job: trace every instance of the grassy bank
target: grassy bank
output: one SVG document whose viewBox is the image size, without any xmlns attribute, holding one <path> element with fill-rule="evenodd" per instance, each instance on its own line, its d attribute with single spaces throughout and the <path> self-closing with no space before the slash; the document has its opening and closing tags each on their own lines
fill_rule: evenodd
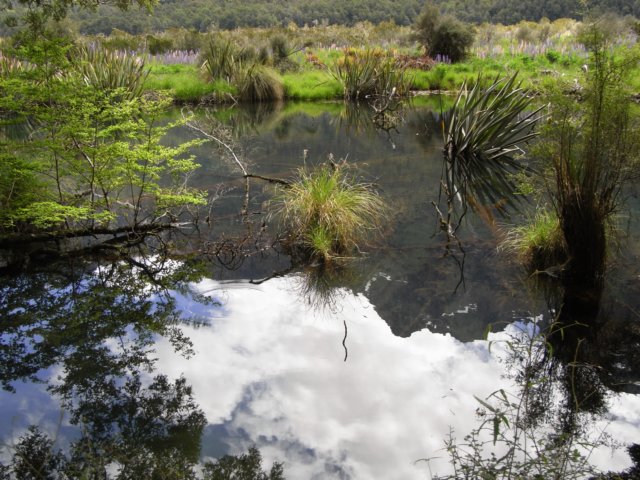
<svg viewBox="0 0 640 480">
<path fill-rule="evenodd" d="M 580 69 L 585 61 L 578 57 L 563 57 L 559 60 L 550 60 L 545 56 L 532 57 L 525 54 L 507 55 L 497 58 L 482 59 L 472 58 L 462 63 L 454 64 L 439 63 L 429 70 L 408 69 L 406 74 L 410 78 L 411 91 L 457 91 L 464 82 L 476 78 L 480 73 L 486 78 L 508 75 L 518 71 L 526 86 L 535 92 L 559 81 L 563 81 L 571 84 L 580 79 L 582 74 Z M 150 74 L 144 87 L 149 91 L 157 90 L 167 92 L 178 102 L 198 102 L 203 100 L 228 101 L 238 96 L 238 89 L 228 82 L 220 80 L 209 83 L 196 65 L 170 65 L 152 64 Z M 324 69 L 303 69 L 293 72 L 289 72 L 279 75 L 283 84 L 285 98 L 292 100 L 319 101 L 343 98 L 343 86 L 331 74 L 328 67 Z M 634 86 L 640 92 L 640 76 Z"/>
<path fill-rule="evenodd" d="M 230 32 L 221 31 L 209 36 L 202 34 L 191 43 L 194 50 L 175 50 L 149 55 L 151 71 L 146 83 L 146 90 L 160 90 L 170 93 L 177 102 L 228 101 L 242 97 L 242 90 L 230 75 L 214 79 L 206 74 L 203 57 L 197 51 L 205 51 L 215 41 L 220 46 L 231 45 L 237 67 L 247 68 L 247 57 L 272 71 L 285 99 L 312 101 L 344 98 L 345 89 L 335 72 L 353 50 L 374 49 L 397 61 L 399 69 L 404 69 L 412 92 L 425 91 L 458 90 L 463 83 L 481 74 L 488 79 L 498 76 L 508 76 L 517 71 L 525 86 L 535 93 L 563 82 L 567 88 L 580 88 L 584 78 L 582 67 L 587 61 L 586 50 L 579 40 L 580 23 L 572 20 L 559 20 L 551 23 L 522 22 L 514 26 L 486 25 L 476 26 L 476 40 L 465 61 L 451 65 L 445 58 L 438 62 L 431 60 L 420 64 L 423 59 L 420 48 L 411 38 L 411 31 L 408 27 L 361 25 L 351 30 L 336 26 L 317 27 L 305 29 L 276 28 L 264 29 L 241 29 Z M 144 50 L 136 36 L 123 37 L 108 37 L 101 42 L 112 47 Z M 626 49 L 635 44 L 635 38 L 621 33 L 613 48 Z M 634 91 L 640 92 L 640 75 L 634 75 L 631 80 Z M 175 47 L 184 47 L 174 41 Z"/>
</svg>

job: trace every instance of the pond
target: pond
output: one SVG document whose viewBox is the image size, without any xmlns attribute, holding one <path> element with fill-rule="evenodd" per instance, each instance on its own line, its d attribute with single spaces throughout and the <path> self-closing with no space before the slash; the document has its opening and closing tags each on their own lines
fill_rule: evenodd
<svg viewBox="0 0 640 480">
<path fill-rule="evenodd" d="M 438 201 L 442 164 L 441 116 L 436 105 L 405 107 L 391 128 L 377 129 L 366 109 L 346 109 L 343 104 L 289 104 L 249 110 L 221 109 L 196 114 L 199 125 L 212 125 L 257 176 L 289 179 L 300 166 L 342 159 L 357 166 L 360 177 L 376 185 L 394 212 L 383 240 L 367 247 L 364 256 L 336 270 L 297 266 L 273 240 L 277 225 L 268 213 L 274 185 L 255 179 L 250 180 L 248 214 L 241 217 L 246 185 L 236 164 L 212 141 L 195 150 L 201 168 L 192 183 L 210 192 L 209 222 L 200 221 L 199 228 L 158 236 L 124 254 L 106 254 L 32 259 L 30 265 L 3 269 L 0 279 L 2 381 L 0 430 L 3 440 L 0 461 L 10 463 L 30 426 L 35 426 L 86 470 L 96 465 L 121 478 L 150 478 L 153 469 L 171 479 L 203 462 L 258 446 L 266 466 L 282 461 L 286 478 L 420 479 L 453 473 L 447 439 L 463 443 L 465 435 L 487 423 L 485 452 L 507 452 L 514 404 L 521 405 L 523 377 L 532 386 L 539 411 L 522 413 L 517 422 L 538 441 L 551 438 L 588 456 L 586 464 L 605 470 L 622 471 L 632 464 L 624 447 L 640 439 L 639 357 L 640 321 L 638 220 L 627 212 L 601 295 L 587 314 L 591 330 L 565 355 L 569 339 L 540 345 L 535 334 L 559 312 L 567 294 L 528 277 L 514 259 L 497 248 L 511 219 L 468 213 L 458 232 L 462 247 L 447 248 L 432 203 Z M 199 133 L 185 127 L 171 132 L 169 143 L 194 138 Z M 637 199 L 629 192 L 628 212 L 637 212 Z"/>
</svg>

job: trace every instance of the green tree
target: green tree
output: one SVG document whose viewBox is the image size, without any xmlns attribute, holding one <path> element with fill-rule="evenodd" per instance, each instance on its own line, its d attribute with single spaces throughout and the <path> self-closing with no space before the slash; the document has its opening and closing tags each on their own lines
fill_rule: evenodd
<svg viewBox="0 0 640 480">
<path fill-rule="evenodd" d="M 204 201 L 201 196 L 187 186 L 186 180 L 197 166 L 191 157 L 185 155 L 188 149 L 198 142 L 190 142 L 174 147 L 162 146 L 161 139 L 172 124 L 162 126 L 159 121 L 168 103 L 133 95 L 124 88 L 103 88 L 90 84 L 86 78 L 76 73 L 68 58 L 70 44 L 63 39 L 42 37 L 28 41 L 14 52 L 18 59 L 32 66 L 0 78 L 0 109 L 13 124 L 27 126 L 29 134 L 16 138 L 1 138 L 0 145 L 7 177 L 0 184 L 0 228 L 6 232 L 39 229 L 94 231 L 106 231 L 114 224 L 136 229 L 143 225 L 155 225 L 163 218 L 173 218 L 177 209 Z M 36 190 L 27 188 L 30 181 L 35 181 Z"/>
<path fill-rule="evenodd" d="M 607 224 L 621 207 L 621 192 L 624 185 L 637 171 L 640 152 L 639 120 L 631 105 L 628 79 L 632 69 L 639 64 L 640 54 L 637 48 L 612 50 L 610 42 L 597 21 L 589 24 L 583 34 L 583 40 L 591 55 L 585 86 L 580 103 L 562 94 L 555 95 L 551 103 L 551 116 L 539 154 L 543 160 L 549 161 L 552 174 L 551 194 L 566 246 L 567 263 L 563 273 L 580 285 L 600 282 L 605 269 L 607 249 Z"/>
<path fill-rule="evenodd" d="M 454 63 L 463 60 L 472 44 L 474 39 L 474 35 L 472 27 L 458 20 L 454 17 L 450 15 L 441 15 L 438 7 L 433 3 L 427 1 L 414 25 L 414 38 L 424 47 L 427 54 L 432 57 L 439 55 L 446 56 Z"/>
</svg>

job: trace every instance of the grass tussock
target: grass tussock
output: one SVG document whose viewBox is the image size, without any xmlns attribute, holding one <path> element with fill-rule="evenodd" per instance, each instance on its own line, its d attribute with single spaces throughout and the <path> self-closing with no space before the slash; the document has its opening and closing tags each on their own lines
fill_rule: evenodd
<svg viewBox="0 0 640 480">
<path fill-rule="evenodd" d="M 290 240 L 293 248 L 301 248 L 314 258 L 324 260 L 351 255 L 381 228 L 387 216 L 387 208 L 383 200 L 370 184 L 358 182 L 349 171 L 349 167 L 344 162 L 337 166 L 333 164 L 323 165 L 312 170 L 303 168 L 299 170 L 297 179 L 277 196 L 277 212 L 290 236 Z"/>
<path fill-rule="evenodd" d="M 269 67 L 257 64 L 255 64 L 247 68 L 241 68 L 236 71 L 234 75 L 234 82 L 238 90 L 240 100 L 253 103 L 271 101 L 281 101 L 284 97 L 284 87 L 281 79 L 277 73 Z"/>
<path fill-rule="evenodd" d="M 553 210 L 540 209 L 524 224 L 509 229 L 505 239 L 502 243 L 501 248 L 517 257 L 529 272 L 542 271 L 566 262 L 566 249 L 559 219 Z"/>
</svg>

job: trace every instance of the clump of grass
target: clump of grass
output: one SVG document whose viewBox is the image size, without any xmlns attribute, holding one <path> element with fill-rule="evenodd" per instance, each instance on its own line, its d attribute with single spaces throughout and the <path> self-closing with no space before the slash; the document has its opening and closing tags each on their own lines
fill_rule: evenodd
<svg viewBox="0 0 640 480">
<path fill-rule="evenodd" d="M 195 66 L 189 65 L 153 65 L 149 76 L 146 81 L 145 86 L 146 90 L 164 90 L 169 91 L 175 100 L 181 102 L 196 102 L 210 95 L 217 95 L 221 97 L 228 93 L 235 96 L 237 93 L 236 89 L 225 81 L 221 80 L 214 82 L 206 82 L 201 76 L 199 71 Z"/>
<path fill-rule="evenodd" d="M 501 248 L 516 255 L 529 271 L 542 271 L 554 266 L 561 264 L 566 260 L 566 248 L 558 217 L 553 210 L 539 209 L 527 223 L 509 229 Z"/>
<path fill-rule="evenodd" d="M 286 98 L 298 100 L 325 100 L 341 98 L 343 92 L 342 85 L 333 77 L 329 74 L 323 71 L 314 70 L 312 71 L 296 72 L 295 74 L 287 74 L 283 75 L 283 81 Z"/>
<path fill-rule="evenodd" d="M 326 164 L 311 170 L 303 168 L 298 171 L 298 178 L 276 196 L 277 212 L 290 235 L 291 248 L 301 248 L 313 258 L 324 261 L 353 254 L 374 233 L 380 229 L 387 215 L 387 207 L 382 199 L 370 184 L 358 182 L 349 172 L 349 166 L 343 162 L 338 165 Z"/>
<path fill-rule="evenodd" d="M 244 101 L 251 102 L 278 101 L 284 99 L 284 89 L 282 81 L 277 73 L 272 69 L 263 65 L 254 64 L 247 68 L 239 68 L 234 74 L 234 82 L 238 89 L 240 99 Z"/>
</svg>

